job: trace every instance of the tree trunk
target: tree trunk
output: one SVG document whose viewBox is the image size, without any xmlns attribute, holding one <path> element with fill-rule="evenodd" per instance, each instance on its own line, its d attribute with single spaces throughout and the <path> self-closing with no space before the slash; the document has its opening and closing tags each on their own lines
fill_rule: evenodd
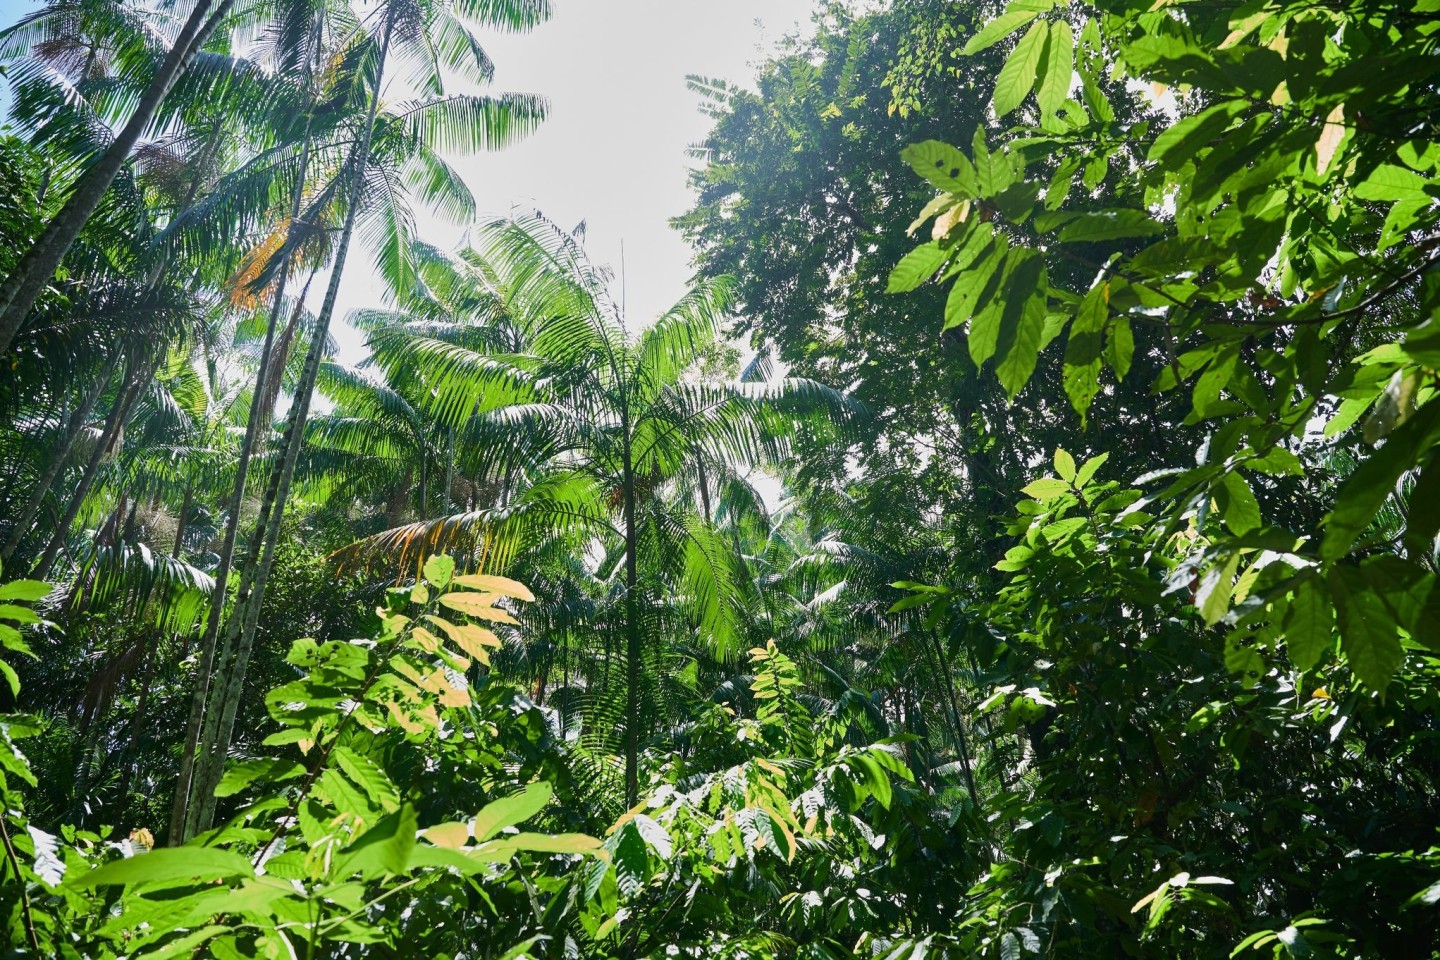
<svg viewBox="0 0 1440 960">
<path fill-rule="evenodd" d="M 280 369 L 272 370 L 272 354 L 275 350 L 276 332 L 293 258 L 291 254 L 286 254 L 278 274 L 272 306 L 260 357 L 251 409 L 237 463 L 237 473 L 229 501 L 226 522 L 215 577 L 215 585 L 201 645 L 201 658 L 197 668 L 196 683 L 176 785 L 169 832 L 169 842 L 176 846 L 188 839 L 185 828 L 190 809 L 196 757 L 200 744 L 214 670 L 216 650 L 234 558 L 234 552 L 249 470 L 263 425 L 268 421 L 261 414 L 264 405 L 261 399 L 269 393 L 270 377 L 279 382 Z M 310 107 L 307 103 L 307 118 L 296 189 L 291 208 L 291 225 L 295 224 L 303 205 L 304 190 L 311 154 Z M 303 304 L 303 295 L 296 307 L 296 317 Z"/>
<path fill-rule="evenodd" d="M 233 0 L 222 0 L 216 8 L 213 0 L 199 0 L 130 118 L 112 144 L 85 173 L 66 202 L 0 287 L 0 355 L 7 353 L 25 318 L 53 276 L 80 232 L 100 202 L 175 82 L 186 70 L 212 30 L 226 14 Z"/>
<path fill-rule="evenodd" d="M 58 447 L 51 455 L 37 482 L 36 487 L 17 519 L 0 553 L 0 561 L 9 561 L 29 531 L 48 494 L 61 473 L 84 427 L 86 421 L 110 380 L 119 357 L 118 353 L 106 362 L 103 370 L 68 421 Z"/>
<path fill-rule="evenodd" d="M 641 641 L 639 632 L 637 537 L 635 509 L 635 481 L 632 463 L 628 420 L 625 424 L 624 460 L 622 486 L 626 549 L 626 610 L 627 632 L 626 665 L 627 686 L 626 701 L 626 744 L 625 771 L 627 807 L 633 807 L 638 801 L 638 764 L 640 711 Z"/>
<path fill-rule="evenodd" d="M 303 435 L 333 313 L 358 213 L 394 21 L 387 13 L 375 86 L 352 175 L 349 205 L 326 292 L 288 422 L 281 457 L 272 470 L 261 518 L 268 526 L 248 596 L 243 593 L 230 622 L 239 621 L 240 632 L 232 660 L 223 672 L 225 685 L 215 703 L 217 718 L 213 738 L 207 737 L 200 755 L 194 817 L 188 818 L 187 831 L 192 834 L 208 828 L 215 809 L 214 789 L 222 774 L 252 648 L 259 613 L 282 526 L 285 505 L 304 439 Z M 227 635 L 234 637 L 234 631 L 227 628 Z"/>
</svg>

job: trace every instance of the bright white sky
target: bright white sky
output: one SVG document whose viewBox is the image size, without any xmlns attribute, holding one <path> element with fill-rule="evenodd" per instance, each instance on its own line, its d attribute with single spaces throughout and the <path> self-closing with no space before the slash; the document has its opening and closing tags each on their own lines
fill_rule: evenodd
<svg viewBox="0 0 1440 960">
<path fill-rule="evenodd" d="M 808 28 L 814 0 L 556 0 L 554 19 L 530 34 L 485 36 L 485 46 L 498 68 L 493 90 L 543 94 L 550 100 L 550 117 L 534 136 L 504 152 L 460 158 L 456 164 L 471 186 L 483 216 L 537 209 L 566 228 L 585 220 L 591 257 L 620 271 L 623 242 L 626 311 L 631 328 L 643 326 L 682 295 L 692 274 L 689 249 L 667 221 L 690 207 L 688 147 L 704 138 L 710 122 L 699 110 L 699 98 L 686 88 L 685 77 L 693 73 L 752 87 L 756 66 L 785 34 Z M 342 308 L 378 303 L 382 292 L 370 279 L 369 255 L 356 249 L 344 278 Z M 427 220 L 421 224 L 427 239 L 447 248 L 459 242 L 462 232 Z M 338 331 L 345 362 L 357 360 L 364 350 L 355 333 Z"/>
</svg>

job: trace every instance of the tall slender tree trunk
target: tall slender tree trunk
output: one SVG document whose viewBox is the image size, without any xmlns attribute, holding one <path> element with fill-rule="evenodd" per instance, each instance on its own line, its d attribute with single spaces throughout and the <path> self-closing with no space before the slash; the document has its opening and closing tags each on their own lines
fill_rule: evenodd
<svg viewBox="0 0 1440 960">
<path fill-rule="evenodd" d="M 32 493 L 16 519 L 5 544 L 0 550 L 0 561 L 9 561 L 29 531 L 45 500 L 63 470 L 92 410 L 107 386 L 119 359 L 118 352 L 107 361 L 102 373 L 91 386 L 67 422 L 59 444 L 49 457 Z"/>
<path fill-rule="evenodd" d="M 315 386 L 360 205 L 386 63 L 392 38 L 393 18 L 387 10 L 376 81 L 353 170 L 348 208 L 331 274 L 286 429 L 281 457 L 273 467 L 260 517 L 266 527 L 262 550 L 247 594 L 242 580 L 242 595 L 230 623 L 238 621 L 239 635 L 227 628 L 228 638 L 234 638 L 232 658 L 221 673 L 225 681 L 210 711 L 216 719 L 212 736 L 207 736 L 197 757 L 195 801 L 190 805 L 195 815 L 187 817 L 186 829 L 191 834 L 208 828 L 215 810 L 214 791 L 224 767 L 266 587 L 283 525 L 284 510 L 301 448 Z"/>
<path fill-rule="evenodd" d="M 640 717 L 641 641 L 639 626 L 637 535 L 636 522 L 635 481 L 627 415 L 625 424 L 624 459 L 622 487 L 626 548 L 626 617 L 627 635 L 626 658 L 626 745 L 625 768 L 627 807 L 633 807 L 638 801 L 638 765 Z"/>
<path fill-rule="evenodd" d="M 276 347 L 276 330 L 284 305 L 284 295 L 293 263 L 293 253 L 287 253 L 280 266 L 258 367 L 250 414 L 238 458 L 236 478 L 227 506 L 227 516 L 215 577 L 215 585 L 201 643 L 201 658 L 197 666 L 195 687 L 172 807 L 169 840 L 172 845 L 179 845 L 187 840 L 186 823 L 189 816 L 197 753 L 201 740 L 214 670 L 216 651 L 234 559 L 234 554 L 249 472 L 261 430 L 268 421 L 263 398 L 269 395 L 272 377 L 278 384 L 281 369 L 272 369 L 272 356 Z M 306 122 L 299 166 L 299 173 L 290 211 L 291 229 L 301 213 L 312 148 L 311 128 L 313 111 L 310 96 L 311 76 L 306 76 Z M 303 293 L 295 315 L 303 305 Z"/>
<path fill-rule="evenodd" d="M 186 71 L 209 34 L 227 13 L 233 0 L 199 0 L 124 128 L 104 153 L 81 177 L 70 197 L 0 287 L 0 355 L 7 353 L 23 322 L 105 194 L 176 81 Z"/>
</svg>

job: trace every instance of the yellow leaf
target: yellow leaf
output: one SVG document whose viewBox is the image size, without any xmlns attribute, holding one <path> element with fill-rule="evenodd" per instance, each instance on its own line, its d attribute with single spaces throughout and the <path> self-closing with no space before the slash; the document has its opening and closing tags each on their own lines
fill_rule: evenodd
<svg viewBox="0 0 1440 960">
<path fill-rule="evenodd" d="M 441 703 L 447 707 L 466 707 L 470 705 L 471 699 L 467 690 L 455 686 L 443 669 L 435 669 L 424 677 L 423 685 L 440 697 Z"/>
<path fill-rule="evenodd" d="M 496 593 L 528 602 L 535 600 L 534 595 L 526 586 L 512 579 L 498 576 L 477 574 L 473 575 L 455 577 L 452 582 L 456 585 L 472 589 Z"/>
<path fill-rule="evenodd" d="M 459 822 L 448 822 L 426 829 L 423 833 L 426 839 L 435 845 L 449 849 L 458 849 L 464 847 L 468 841 L 470 836 L 467 824 Z"/>
<path fill-rule="evenodd" d="M 518 621 L 506 611 L 495 608 L 492 603 L 501 596 L 496 593 L 477 594 L 451 593 L 440 596 L 440 601 L 443 605 L 471 616 L 505 624 L 518 625 Z"/>
<path fill-rule="evenodd" d="M 1345 135 L 1344 116 L 1344 103 L 1338 105 L 1327 115 L 1326 122 L 1316 145 L 1317 161 L 1317 172 L 1323 176 L 1330 165 Z"/>
<path fill-rule="evenodd" d="M 1332 699 L 1329 694 L 1327 689 L 1323 686 L 1316 689 L 1311 695 L 1311 699 L 1324 700 L 1328 700 Z"/>
<path fill-rule="evenodd" d="M 438 651 L 440 647 L 440 641 L 434 634 L 423 628 L 417 627 L 412 632 L 412 636 L 426 653 L 434 653 Z"/>
</svg>

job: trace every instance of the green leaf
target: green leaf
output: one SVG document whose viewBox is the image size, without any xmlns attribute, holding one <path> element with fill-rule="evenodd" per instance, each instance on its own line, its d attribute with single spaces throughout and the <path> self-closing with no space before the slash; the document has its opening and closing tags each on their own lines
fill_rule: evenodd
<svg viewBox="0 0 1440 960">
<path fill-rule="evenodd" d="M 415 810 L 407 803 L 397 811 L 386 816 L 352 843 L 337 859 L 333 875 L 341 880 L 358 873 L 363 879 L 372 879 L 387 875 L 397 875 L 405 872 L 412 850 L 415 846 L 418 824 Z"/>
<path fill-rule="evenodd" d="M 423 576 L 426 581 L 437 589 L 444 589 L 453 576 L 455 568 L 454 559 L 447 555 L 436 555 L 429 558 L 425 563 L 423 569 Z"/>
<path fill-rule="evenodd" d="M 1010 276 L 1001 313 L 1001 325 L 997 334 L 996 357 L 996 373 L 1012 401 L 1029 380 L 1036 366 L 1045 324 L 1047 289 L 1043 260 L 1032 255 L 1022 258 Z"/>
<path fill-rule="evenodd" d="M 355 752 L 344 746 L 337 746 L 332 752 L 332 757 L 337 767 L 355 784 L 382 810 L 387 812 L 394 811 L 399 804 L 399 796 L 395 786 L 384 770 L 372 760 Z"/>
<path fill-rule="evenodd" d="M 1045 50 L 1044 61 L 1037 93 L 1037 100 L 1043 115 L 1053 115 L 1061 108 L 1068 96 L 1074 69 L 1074 39 L 1072 30 L 1068 22 L 1062 19 L 1051 24 Z"/>
<path fill-rule="evenodd" d="M 471 830 L 477 842 L 483 842 L 504 829 L 518 824 L 535 815 L 549 803 L 553 794 L 553 785 L 544 781 L 537 781 L 516 794 L 496 800 L 486 805 L 476 816 Z"/>
<path fill-rule="evenodd" d="M 1440 442 L 1440 402 L 1433 401 L 1426 404 L 1392 433 L 1381 448 L 1356 469 L 1344 485 L 1334 507 L 1324 520 L 1326 531 L 1321 547 L 1321 558 L 1332 561 L 1343 557 L 1372 521 L 1379 509 L 1393 492 L 1401 476 L 1413 467 L 1420 453 Z"/>
<path fill-rule="evenodd" d="M 942 247 L 938 241 L 932 241 L 912 250 L 899 262 L 890 275 L 886 292 L 892 294 L 909 292 L 919 287 L 933 276 L 950 256 L 951 251 Z"/>
<path fill-rule="evenodd" d="M 998 118 L 1003 119 L 1005 115 L 1018 108 L 1029 94 L 1037 79 L 1037 71 L 1049 32 L 1047 23 L 1041 21 L 1033 24 L 1012 52 L 997 77 L 992 105 Z"/>
<path fill-rule="evenodd" d="M 966 43 L 961 53 L 968 56 L 985 50 L 997 43 L 1037 17 L 1043 11 L 1038 4 L 1032 7 L 1017 9 L 1018 5 L 1013 5 L 998 17 L 991 20 Z"/>
<path fill-rule="evenodd" d="M 1108 284 L 1099 284 L 1090 290 L 1080 305 L 1070 329 L 1064 363 L 1063 377 L 1065 389 L 1073 408 L 1084 418 L 1099 389 L 1099 375 L 1104 342 L 1104 330 L 1109 317 L 1108 304 Z"/>
<path fill-rule="evenodd" d="M 1122 315 L 1115 317 L 1107 332 L 1105 351 L 1105 360 L 1115 372 L 1118 379 L 1123 380 L 1128 374 L 1133 358 L 1135 346 L 1132 327 L 1128 318 Z"/>
<path fill-rule="evenodd" d="M 1023 493 L 1036 500 L 1046 501 L 1071 491 L 1070 484 L 1062 480 L 1054 478 L 1043 478 L 1032 482 L 1022 489 Z"/>
<path fill-rule="evenodd" d="M 1396 623 L 1380 596 L 1374 592 L 1361 571 L 1352 567 L 1337 567 L 1330 572 L 1329 583 L 1336 602 L 1342 650 L 1355 676 L 1371 689 L 1383 695 L 1394 675 L 1404 661 L 1404 653 Z"/>
<path fill-rule="evenodd" d="M 1108 461 L 1109 453 L 1102 453 L 1088 460 L 1080 467 L 1074 484 L 1081 489 L 1089 484 L 1101 467 Z"/>
<path fill-rule="evenodd" d="M 49 595 L 54 589 L 53 585 L 42 581 L 26 580 L 17 580 L 0 586 L 0 601 L 7 601 L 16 600 L 28 602 L 38 601 Z"/>
<path fill-rule="evenodd" d="M 917 174 L 940 190 L 968 198 L 976 197 L 977 182 L 975 170 L 969 159 L 958 149 L 941 141 L 931 140 L 908 146 L 901 152 L 901 156 Z"/>
<path fill-rule="evenodd" d="M 1152 144 L 1148 154 L 1148 159 L 1169 169 L 1177 169 L 1202 149 L 1216 141 L 1230 124 L 1249 104 L 1243 100 L 1233 100 L 1220 103 L 1198 113 L 1184 117 L 1160 133 Z"/>
<path fill-rule="evenodd" d="M 1062 448 L 1057 448 L 1053 456 L 1053 463 L 1060 478 L 1068 483 L 1075 483 L 1078 475 L 1077 466 L 1073 456 Z"/>
<path fill-rule="evenodd" d="M 1283 619 L 1283 634 L 1290 660 L 1297 669 L 1307 671 L 1315 667 L 1330 650 L 1333 642 L 1334 612 L 1325 582 L 1317 577 L 1307 576 L 1299 580 Z"/>
<path fill-rule="evenodd" d="M 1257 500 L 1249 485 L 1238 472 L 1230 472 L 1224 477 L 1217 491 L 1217 498 L 1222 518 L 1231 532 L 1238 536 L 1243 536 L 1259 528 L 1261 524 L 1261 511 Z"/>
<path fill-rule="evenodd" d="M 141 885 L 183 882 L 207 883 L 211 881 L 253 876 L 254 870 L 248 859 L 230 851 L 205 847 L 186 846 L 157 849 L 110 863 L 66 881 L 67 886 L 86 888 L 110 885 L 136 886 Z"/>
<path fill-rule="evenodd" d="M 228 765 L 222 778 L 215 790 L 215 797 L 227 797 L 237 794 L 254 782 L 271 783 L 279 782 L 302 775 L 307 771 L 304 766 L 296 762 L 272 758 L 234 762 Z"/>
<path fill-rule="evenodd" d="M 1196 592 L 1195 602 L 1206 624 L 1212 626 L 1219 622 L 1227 613 L 1234 588 L 1240 557 L 1239 552 L 1232 552 L 1225 563 L 1212 566 L 1204 575 Z"/>
<path fill-rule="evenodd" d="M 1361 199 L 1373 201 L 1426 201 L 1428 197 L 1425 188 L 1431 184 L 1430 180 L 1407 168 L 1390 164 L 1381 164 L 1353 189 L 1354 195 Z"/>
<path fill-rule="evenodd" d="M 1426 559 L 1433 553 L 1436 537 L 1440 532 L 1440 457 L 1432 455 L 1428 463 L 1423 467 L 1408 500 L 1409 507 L 1405 537 L 1406 546 L 1413 559 Z"/>
<path fill-rule="evenodd" d="M 1085 242 L 1114 239 L 1151 236 L 1165 232 L 1166 226 L 1146 211 L 1125 209 L 1082 212 L 1072 219 L 1059 231 L 1058 238 L 1065 242 Z"/>
</svg>

